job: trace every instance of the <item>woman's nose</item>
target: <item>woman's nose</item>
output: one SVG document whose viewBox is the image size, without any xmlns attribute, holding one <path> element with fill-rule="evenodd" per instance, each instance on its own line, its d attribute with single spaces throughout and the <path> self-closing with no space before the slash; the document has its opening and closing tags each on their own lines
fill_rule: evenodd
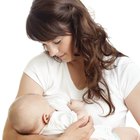
<svg viewBox="0 0 140 140">
<path fill-rule="evenodd" d="M 49 46 L 49 47 L 48 51 L 50 56 L 52 57 L 56 55 L 59 51 L 57 47 L 55 46 Z"/>
</svg>

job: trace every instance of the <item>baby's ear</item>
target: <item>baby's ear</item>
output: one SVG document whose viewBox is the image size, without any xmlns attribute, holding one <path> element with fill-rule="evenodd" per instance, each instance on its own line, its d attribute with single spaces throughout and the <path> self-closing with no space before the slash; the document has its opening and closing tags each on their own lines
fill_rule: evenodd
<svg viewBox="0 0 140 140">
<path fill-rule="evenodd" d="M 46 114 L 43 114 L 42 118 L 44 123 L 47 124 L 48 124 L 49 120 L 50 120 L 50 116 Z"/>
</svg>

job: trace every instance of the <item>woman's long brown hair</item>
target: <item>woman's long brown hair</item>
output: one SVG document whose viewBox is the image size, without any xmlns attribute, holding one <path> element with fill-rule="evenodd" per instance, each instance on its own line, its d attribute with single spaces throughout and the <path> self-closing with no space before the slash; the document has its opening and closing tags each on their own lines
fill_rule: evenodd
<svg viewBox="0 0 140 140">
<path fill-rule="evenodd" d="M 111 99 L 109 88 L 103 76 L 103 70 L 109 70 L 115 67 L 113 64 L 115 60 L 119 57 L 124 56 L 123 54 L 118 51 L 113 47 L 109 41 L 108 36 L 103 27 L 95 22 L 91 17 L 86 7 L 82 4 L 80 0 L 34 0 L 29 14 L 27 19 L 26 28 L 28 36 L 32 39 L 36 41 L 45 41 L 52 40 L 58 36 L 63 36 L 68 34 L 66 33 L 71 33 L 73 38 L 75 54 L 83 56 L 84 60 L 84 69 L 86 77 L 88 90 L 83 96 L 83 100 L 87 103 L 91 103 L 96 102 L 95 97 L 99 98 L 106 102 L 109 107 L 109 111 L 107 116 L 115 112 L 115 107 Z M 101 87 L 106 87 L 104 88 Z"/>
</svg>

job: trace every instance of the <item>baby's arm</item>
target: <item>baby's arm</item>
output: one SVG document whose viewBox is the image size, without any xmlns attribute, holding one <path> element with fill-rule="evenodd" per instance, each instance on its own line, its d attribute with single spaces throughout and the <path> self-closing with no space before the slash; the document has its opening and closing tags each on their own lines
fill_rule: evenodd
<svg viewBox="0 0 140 140">
<path fill-rule="evenodd" d="M 68 105 L 69 108 L 77 114 L 78 118 L 78 119 L 82 117 L 87 115 L 87 111 L 86 113 L 84 102 L 77 100 L 71 100 L 69 104 Z"/>
</svg>

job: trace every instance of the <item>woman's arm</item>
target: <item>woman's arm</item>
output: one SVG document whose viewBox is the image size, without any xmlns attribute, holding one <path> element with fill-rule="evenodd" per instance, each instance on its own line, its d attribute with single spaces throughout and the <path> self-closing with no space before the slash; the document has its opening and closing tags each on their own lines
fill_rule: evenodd
<svg viewBox="0 0 140 140">
<path fill-rule="evenodd" d="M 18 96 L 22 96 L 22 95 L 30 93 L 34 93 L 42 95 L 43 93 L 43 89 L 34 81 L 28 76 L 25 74 L 23 74 L 23 75 L 20 82 L 19 90 L 17 96 L 18 98 Z M 5 128 L 3 134 L 3 140 L 32 140 L 30 139 L 37 140 L 43 140 L 44 137 L 40 136 L 32 135 L 29 136 L 25 135 L 27 136 L 20 135 L 14 131 L 14 130 L 11 126 L 9 121 L 7 118 L 7 121 L 5 125 Z M 50 139 L 45 139 L 48 140 Z M 16 118 L 16 115 L 15 116 Z"/>
<path fill-rule="evenodd" d="M 4 130 L 3 136 L 3 140 L 88 140 L 93 132 L 94 131 L 92 119 L 91 118 L 87 119 L 87 117 L 80 119 L 76 122 L 71 125 L 68 129 L 66 129 L 65 133 L 60 136 L 57 138 L 53 138 L 48 136 L 38 135 L 21 135 L 17 133 L 15 132 L 17 131 L 13 130 L 11 126 L 9 121 L 7 120 Z"/>
<path fill-rule="evenodd" d="M 140 126 L 140 82 L 132 91 L 127 97 L 125 100 L 125 102 L 128 108 L 134 117 L 135 119 L 138 123 Z"/>
<path fill-rule="evenodd" d="M 7 121 L 5 125 L 3 136 L 3 140 L 53 140 L 51 139 L 50 139 L 47 137 L 40 135 L 21 135 L 19 134 L 13 129 L 12 128 L 9 121 L 8 122 L 8 118 Z"/>
<path fill-rule="evenodd" d="M 89 138 L 93 131 L 93 126 L 92 119 L 87 120 L 87 116 L 86 118 L 78 120 L 78 121 L 73 124 L 68 128 L 64 134 L 57 138 L 54 139 L 56 140 L 85 140 L 89 139 Z M 11 126 L 9 121 L 7 118 L 7 122 L 6 122 L 3 134 L 3 140 L 55 140 L 47 136 L 35 135 L 21 135 L 16 132 Z M 33 80 L 28 76 L 26 74 L 22 74 L 24 75 L 22 76 L 17 97 L 26 94 L 30 93 L 34 93 L 42 95 L 43 93 L 43 89 Z"/>
</svg>

